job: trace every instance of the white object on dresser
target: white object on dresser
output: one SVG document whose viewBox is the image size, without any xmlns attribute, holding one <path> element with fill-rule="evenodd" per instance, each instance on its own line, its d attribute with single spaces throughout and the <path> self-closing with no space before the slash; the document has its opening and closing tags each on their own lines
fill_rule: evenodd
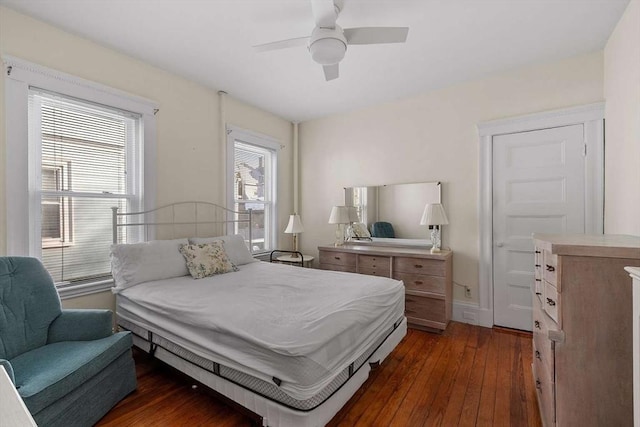
<svg viewBox="0 0 640 427">
<path fill-rule="evenodd" d="M 631 280 L 623 268 L 630 265 L 640 266 L 640 237 L 612 235 L 590 235 L 534 234 L 535 254 L 535 283 L 533 298 L 533 373 L 543 426 L 618 426 L 633 425 L 633 374 Z"/>
<path fill-rule="evenodd" d="M 636 267 L 625 267 L 625 269 L 630 275 L 633 280 L 633 321 L 633 369 L 634 423 L 634 427 L 640 427 L 640 268 Z"/>
<path fill-rule="evenodd" d="M 4 426 L 25 427 L 29 426 L 38 427 L 25 405 L 8 375 L 4 367 L 0 365 L 0 425 Z"/>
</svg>

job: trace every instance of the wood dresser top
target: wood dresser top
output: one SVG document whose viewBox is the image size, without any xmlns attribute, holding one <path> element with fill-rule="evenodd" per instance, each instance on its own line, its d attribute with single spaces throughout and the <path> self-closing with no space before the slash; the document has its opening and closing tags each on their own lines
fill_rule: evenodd
<svg viewBox="0 0 640 427">
<path fill-rule="evenodd" d="M 329 245 L 325 246 L 319 246 L 318 249 L 325 251 L 342 252 L 357 253 L 365 255 L 394 256 L 418 256 L 422 258 L 445 259 L 452 256 L 452 252 L 449 250 L 441 250 L 441 252 L 432 254 L 428 248 L 414 248 L 368 245 L 347 244 L 340 246 Z"/>
<path fill-rule="evenodd" d="M 534 233 L 533 238 L 536 242 L 536 246 L 558 255 L 586 256 L 619 258 L 640 259 L 640 237 L 628 235 L 606 235 L 564 234 L 542 234 Z"/>
</svg>

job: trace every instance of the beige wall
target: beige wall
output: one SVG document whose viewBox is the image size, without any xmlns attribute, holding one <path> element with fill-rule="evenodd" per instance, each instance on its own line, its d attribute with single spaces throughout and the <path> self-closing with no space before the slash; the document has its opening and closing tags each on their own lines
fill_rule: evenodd
<svg viewBox="0 0 640 427">
<path fill-rule="evenodd" d="M 605 115 L 606 119 L 605 152 L 605 232 L 611 234 L 630 234 L 640 236 L 640 1 L 632 0 L 609 39 L 604 52 L 604 95 L 606 100 Z"/>
<path fill-rule="evenodd" d="M 157 204 L 188 200 L 206 200 L 224 203 L 222 191 L 222 147 L 220 143 L 219 98 L 217 91 L 192 82 L 75 35 L 68 33 L 4 7 L 0 7 L 0 54 L 13 56 L 156 101 L 160 110 L 157 117 L 158 138 L 157 143 Z M 283 231 L 292 208 L 291 162 L 292 156 L 292 124 L 286 120 L 233 99 L 232 94 L 227 99 L 227 122 L 251 131 L 268 135 L 281 141 L 284 146 L 280 156 L 279 193 L 279 228 Z M 4 79 L 0 79 L 0 180 L 0 254 L 5 254 L 6 232 L 4 177 L 5 151 L 4 96 Z M 111 309 L 113 298 L 109 292 L 81 298 L 76 301 L 65 301 L 65 306 L 105 306 Z M 283 233 L 280 238 L 284 244 L 289 241 Z"/>
<path fill-rule="evenodd" d="M 333 242 L 334 228 L 327 223 L 331 206 L 343 203 L 343 187 L 350 186 L 439 180 L 443 182 L 443 202 L 451 225 L 443 226 L 443 246 L 454 249 L 454 282 L 472 287 L 472 300 L 477 300 L 478 280 L 478 183 L 479 145 L 476 125 L 483 121 L 603 101 L 603 56 L 600 52 L 551 63 L 513 70 L 391 103 L 302 123 L 300 127 L 301 179 L 301 214 L 306 230 L 301 235 L 301 245 L 305 253 L 317 254 L 316 246 Z M 454 285 L 454 298 L 465 301 L 462 288 Z M 417 222 L 421 218 L 407 218 Z"/>
</svg>

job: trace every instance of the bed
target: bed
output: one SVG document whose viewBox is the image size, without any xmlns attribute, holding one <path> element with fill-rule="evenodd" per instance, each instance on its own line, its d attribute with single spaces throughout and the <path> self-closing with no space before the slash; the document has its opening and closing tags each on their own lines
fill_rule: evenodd
<svg viewBox="0 0 640 427">
<path fill-rule="evenodd" d="M 323 426 L 330 420 L 366 380 L 371 369 L 383 361 L 406 334 L 406 320 L 404 316 L 404 287 L 402 282 L 386 278 L 304 268 L 255 260 L 248 251 L 247 244 L 252 245 L 252 235 L 230 234 L 247 230 L 242 224 L 252 224 L 251 212 L 234 212 L 208 203 L 190 202 L 193 208 L 186 204 L 173 205 L 142 213 L 120 213 L 114 209 L 114 241 L 131 232 L 128 225 L 145 228 L 136 232 L 148 242 L 132 244 L 113 244 L 112 257 L 118 326 L 135 334 L 133 344 L 256 414 L 264 426 Z M 222 240 L 224 247 L 237 271 L 196 279 L 190 276 L 179 247 Z M 175 212 L 185 209 L 194 213 L 187 219 L 177 219 Z M 210 211 L 214 219 L 204 219 L 203 211 Z M 181 234 L 188 233 L 192 238 L 176 237 L 176 231 Z M 167 227 L 171 232 L 159 231 L 158 227 Z M 200 237 L 204 228 L 209 236 Z"/>
</svg>

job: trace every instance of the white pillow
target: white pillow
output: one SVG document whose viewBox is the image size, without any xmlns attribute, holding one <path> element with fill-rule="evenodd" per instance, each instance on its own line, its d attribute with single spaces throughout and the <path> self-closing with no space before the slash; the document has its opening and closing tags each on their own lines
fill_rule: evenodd
<svg viewBox="0 0 640 427">
<path fill-rule="evenodd" d="M 111 267 L 116 289 L 123 289 L 143 282 L 184 276 L 189 274 L 185 260 L 180 251 L 180 245 L 187 244 L 189 240 L 185 239 L 162 240 L 133 244 L 115 244 L 111 246 Z"/>
<path fill-rule="evenodd" d="M 248 249 L 243 237 L 239 234 L 206 238 L 189 238 L 189 244 L 199 244 L 210 243 L 216 241 L 224 241 L 224 248 L 231 262 L 237 266 L 259 261 L 252 256 Z"/>
</svg>

